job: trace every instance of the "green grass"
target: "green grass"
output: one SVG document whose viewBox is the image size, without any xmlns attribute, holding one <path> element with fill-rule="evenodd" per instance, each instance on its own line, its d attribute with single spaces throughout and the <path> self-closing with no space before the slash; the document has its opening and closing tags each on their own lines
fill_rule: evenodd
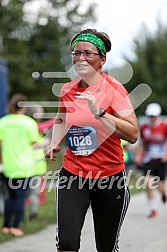
<svg viewBox="0 0 167 252">
<path fill-rule="evenodd" d="M 127 181 L 128 187 L 131 194 L 132 195 L 142 192 L 144 189 L 143 190 L 141 185 L 137 183 L 138 179 L 140 179 L 140 177 L 142 174 L 137 172 L 133 172 L 130 177 L 129 181 Z M 127 176 L 128 178 L 128 175 Z"/>
<path fill-rule="evenodd" d="M 39 220 L 35 220 L 29 221 L 29 208 L 30 207 L 26 206 L 25 211 L 25 216 L 24 220 L 21 224 L 21 229 L 24 231 L 25 235 L 34 233 L 39 231 L 45 228 L 49 225 L 51 224 L 55 224 L 56 226 L 56 215 L 55 196 L 55 190 L 53 190 L 49 192 L 46 192 L 46 199 L 45 203 L 40 205 L 39 208 Z M 2 243 L 10 240 L 14 238 L 11 234 L 4 234 L 0 233 L 0 243 Z M 2 228 L 3 219 L 2 215 L 0 218 L 0 225 Z"/>
<path fill-rule="evenodd" d="M 42 203 L 39 207 L 39 220 L 35 220 L 29 221 L 29 210 L 27 205 L 26 208 L 26 214 L 24 223 L 22 223 L 22 228 L 25 234 L 28 234 L 36 232 L 46 227 L 50 224 L 55 224 L 56 222 L 56 213 L 55 194 L 55 190 L 53 190 L 49 192 L 46 191 L 46 200 L 43 205 Z"/>
<path fill-rule="evenodd" d="M 138 189 L 134 186 L 133 188 L 129 188 L 130 194 L 133 195 L 134 195 L 143 191 L 143 189 Z M 133 185 L 132 183 L 131 185 Z"/>
</svg>

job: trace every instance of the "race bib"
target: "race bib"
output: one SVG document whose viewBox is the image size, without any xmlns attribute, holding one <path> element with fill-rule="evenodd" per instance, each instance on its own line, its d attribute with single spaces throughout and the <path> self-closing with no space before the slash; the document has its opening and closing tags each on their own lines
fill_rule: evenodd
<svg viewBox="0 0 167 252">
<path fill-rule="evenodd" d="M 149 158 L 153 159 L 157 159 L 162 157 L 163 150 L 162 145 L 156 144 L 152 144 L 150 145 L 149 145 L 147 153 L 148 153 Z"/>
<path fill-rule="evenodd" d="M 85 126 L 83 127 L 73 127 L 69 129 L 66 135 L 66 143 L 69 149 L 76 155 L 88 156 L 89 155 L 93 153 L 97 148 L 98 144 L 97 145 L 96 134 L 96 130 L 93 128 L 89 126 Z"/>
</svg>

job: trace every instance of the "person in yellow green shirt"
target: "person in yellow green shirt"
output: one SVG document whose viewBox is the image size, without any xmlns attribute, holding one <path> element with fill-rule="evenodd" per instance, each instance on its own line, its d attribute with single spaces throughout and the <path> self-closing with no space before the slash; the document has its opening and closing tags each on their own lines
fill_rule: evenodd
<svg viewBox="0 0 167 252">
<path fill-rule="evenodd" d="M 37 143 L 40 138 L 36 121 L 29 116 L 25 115 L 26 111 L 24 107 L 21 107 L 19 102 L 26 102 L 26 97 L 22 94 L 16 94 L 11 97 L 8 106 L 8 114 L 0 119 L 0 136 L 1 152 L 3 167 L 3 174 L 6 184 L 8 191 L 8 196 L 5 200 L 4 221 L 2 231 L 4 234 L 11 233 L 16 236 L 20 236 L 24 235 L 23 231 L 20 228 L 20 223 L 22 219 L 24 212 L 24 206 L 26 194 L 27 186 L 31 177 L 33 177 L 34 173 L 34 165 L 35 161 L 34 154 L 33 144 Z"/>
</svg>

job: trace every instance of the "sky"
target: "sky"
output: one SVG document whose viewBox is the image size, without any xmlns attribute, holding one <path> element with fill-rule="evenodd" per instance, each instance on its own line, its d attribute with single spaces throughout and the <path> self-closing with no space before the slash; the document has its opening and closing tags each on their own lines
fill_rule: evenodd
<svg viewBox="0 0 167 252">
<path fill-rule="evenodd" d="M 97 21 L 93 24 L 90 23 L 85 25 L 84 28 L 95 28 L 102 31 L 106 32 L 110 36 L 112 43 L 112 49 L 108 56 L 108 63 L 111 62 L 116 65 L 123 63 L 123 53 L 132 59 L 134 58 L 134 38 L 143 37 L 142 30 L 143 24 L 150 31 L 148 32 L 155 33 L 157 30 L 157 21 L 159 20 L 167 26 L 167 0 L 93 0 L 90 2 L 95 2 L 97 5 L 96 14 L 97 12 Z M 91 0 L 85 0 L 88 4 Z"/>
<path fill-rule="evenodd" d="M 135 50 L 134 39 L 139 37 L 139 39 L 143 37 L 144 33 L 142 28 L 143 24 L 151 33 L 155 33 L 157 29 L 157 21 L 159 20 L 167 26 L 167 0 L 90 0 L 85 0 L 81 1 L 82 8 L 83 8 L 91 3 L 96 3 L 97 7 L 95 11 L 97 17 L 97 21 L 93 23 L 85 23 L 82 28 L 95 28 L 99 31 L 103 31 L 107 33 L 110 37 L 112 42 L 112 50 L 108 53 L 107 60 L 107 65 L 112 68 L 118 65 L 124 64 L 123 55 L 127 56 L 131 59 L 135 59 L 134 50 Z M 46 0 L 34 0 L 34 5 L 31 4 L 31 11 L 35 11 L 41 6 L 45 7 Z"/>
</svg>

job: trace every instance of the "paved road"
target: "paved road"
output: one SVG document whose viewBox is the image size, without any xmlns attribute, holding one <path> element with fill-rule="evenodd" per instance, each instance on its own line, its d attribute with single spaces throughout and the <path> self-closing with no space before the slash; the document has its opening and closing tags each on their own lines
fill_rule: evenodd
<svg viewBox="0 0 167 252">
<path fill-rule="evenodd" d="M 156 194 L 157 200 L 159 204 L 159 214 L 157 218 L 151 219 L 146 217 L 149 210 L 148 208 L 145 194 L 141 193 L 137 195 L 132 197 L 130 206 L 125 220 L 123 225 L 121 234 L 120 239 L 120 252 L 167 252 L 167 206 L 163 205 L 160 200 L 158 194 Z M 31 235 L 20 238 L 17 238 L 4 244 L 0 245 L 0 251 L 3 252 L 56 252 L 55 243 L 55 225 L 53 225 L 35 235 Z M 80 252 L 96 252 L 93 233 L 93 226 L 91 212 L 89 209 L 86 219 L 82 234 L 81 247 Z"/>
</svg>

